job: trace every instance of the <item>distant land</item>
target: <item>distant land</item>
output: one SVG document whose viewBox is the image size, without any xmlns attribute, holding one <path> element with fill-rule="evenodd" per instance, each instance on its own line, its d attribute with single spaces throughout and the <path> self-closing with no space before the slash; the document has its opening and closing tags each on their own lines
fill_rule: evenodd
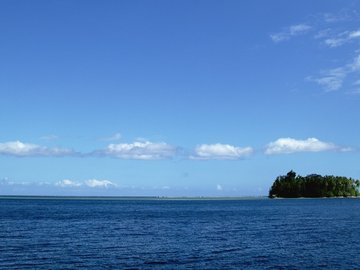
<svg viewBox="0 0 360 270">
<path fill-rule="evenodd" d="M 316 174 L 308 175 L 304 177 L 296 174 L 294 171 L 290 171 L 285 175 L 277 177 L 269 191 L 269 198 L 298 198 L 302 197 L 307 198 L 332 197 L 356 197 L 360 196 L 359 189 L 360 185 L 360 181 L 354 179 L 341 176 L 323 176 Z"/>
<path fill-rule="evenodd" d="M 19 196 L 13 195 L 0 195 L 0 199 L 5 199 L 28 200 L 153 200 L 151 201 L 160 200 L 177 200 L 181 201 L 182 200 L 186 201 L 187 200 L 191 201 L 196 200 L 252 200 L 267 199 L 267 196 L 254 196 L 232 197 L 213 197 L 205 196 L 189 197 L 185 196 L 181 197 L 156 196 L 39 196 L 17 195 Z"/>
</svg>

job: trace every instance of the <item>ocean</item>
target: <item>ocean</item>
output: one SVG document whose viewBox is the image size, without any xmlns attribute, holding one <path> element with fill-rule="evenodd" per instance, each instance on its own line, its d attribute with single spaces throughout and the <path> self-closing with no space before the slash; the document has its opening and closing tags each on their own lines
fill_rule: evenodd
<svg viewBox="0 0 360 270">
<path fill-rule="evenodd" d="M 183 199 L 179 200 L 114 198 L 13 198 L 5 197 L 0 199 L 0 269 L 200 269 L 360 269 L 360 199 L 247 199 L 219 200 L 207 199 L 199 200 Z"/>
</svg>

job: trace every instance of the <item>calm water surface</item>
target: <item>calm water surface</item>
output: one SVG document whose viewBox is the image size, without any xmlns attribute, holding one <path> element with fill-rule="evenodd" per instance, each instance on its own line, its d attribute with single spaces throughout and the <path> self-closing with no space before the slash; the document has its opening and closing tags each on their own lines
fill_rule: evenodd
<svg viewBox="0 0 360 270">
<path fill-rule="evenodd" d="M 360 269 L 360 199 L 309 199 L 277 200 L 183 200 L 179 201 L 163 200 L 81 200 L 48 199 L 0 199 L 0 269 L 72 269 L 76 268 L 93 269 Z"/>
</svg>

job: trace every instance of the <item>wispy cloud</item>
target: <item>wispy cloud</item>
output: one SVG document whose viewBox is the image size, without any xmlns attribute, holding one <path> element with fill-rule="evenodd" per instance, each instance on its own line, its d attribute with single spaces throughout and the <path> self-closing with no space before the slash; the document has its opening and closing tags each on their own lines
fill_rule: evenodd
<svg viewBox="0 0 360 270">
<path fill-rule="evenodd" d="M 322 13 L 315 16 L 316 20 L 313 22 L 314 28 L 318 28 L 318 33 L 314 37 L 323 41 L 323 44 L 331 48 L 336 48 L 346 44 L 354 41 L 360 38 L 360 28 L 354 29 L 353 24 L 360 21 L 360 13 L 356 9 L 352 8 L 344 8 L 335 13 Z"/>
<path fill-rule="evenodd" d="M 310 44 L 317 42 L 322 51 L 327 48 L 339 52 L 338 48 L 348 46 L 349 52 L 353 51 L 355 56 L 354 59 L 348 58 L 348 53 L 345 54 L 335 53 L 336 59 L 329 59 L 332 63 L 342 61 L 343 65 L 339 65 L 334 67 L 324 67 L 314 75 L 308 76 L 304 79 L 308 81 L 314 82 L 327 92 L 339 90 L 347 86 L 352 84 L 351 80 L 354 76 L 349 75 L 360 70 L 358 61 L 360 45 L 360 30 L 359 26 L 360 18 L 360 11 L 350 5 L 334 13 L 327 13 L 309 14 L 306 19 L 306 23 L 302 23 L 285 27 L 280 31 L 270 35 L 271 40 L 275 43 L 282 42 L 300 36 L 306 37 Z M 339 58 L 343 55 L 343 59 Z M 347 90 L 348 93 L 352 90 Z"/>
<path fill-rule="evenodd" d="M 108 180 L 101 180 L 93 179 L 82 181 L 76 181 L 68 179 L 65 179 L 54 183 L 41 181 L 37 182 L 25 181 L 14 181 L 6 178 L 4 179 L 0 179 L 0 194 L 5 195 L 80 195 L 97 196 L 110 195 L 114 196 L 122 194 L 127 191 L 125 189 L 112 181 Z M 132 194 L 136 195 L 137 194 L 133 192 Z M 129 188 L 127 189 L 129 192 Z"/>
<path fill-rule="evenodd" d="M 360 71 L 360 54 L 358 54 L 353 60 L 351 63 L 346 66 L 349 70 L 349 72 L 351 72 Z"/>
<path fill-rule="evenodd" d="M 352 60 L 344 61 L 349 63 L 337 67 L 326 69 L 320 72 L 319 76 L 311 76 L 307 78 L 311 81 L 315 82 L 319 85 L 326 91 L 335 91 L 343 88 L 347 84 L 352 84 L 350 80 L 351 78 L 349 74 L 360 71 L 360 56 L 359 52 L 360 38 L 360 30 L 358 27 L 354 28 L 354 22 L 360 20 L 360 14 L 355 9 L 344 9 L 335 14 L 328 14 L 330 13 L 323 14 L 323 20 L 326 25 L 318 25 L 319 30 L 315 38 L 319 40 L 323 44 L 332 49 L 336 49 L 336 48 L 351 44 L 356 46 L 350 47 L 355 52 L 355 56 Z M 348 25 L 350 21 L 352 25 Z"/>
<path fill-rule="evenodd" d="M 273 42 L 276 43 L 282 42 L 290 39 L 294 37 L 304 35 L 308 33 L 312 30 L 317 31 L 313 38 L 320 40 L 326 45 L 331 48 L 335 48 L 358 39 L 360 38 L 360 29 L 340 31 L 331 27 L 327 24 L 319 24 L 314 21 L 312 25 L 305 23 L 290 26 L 285 28 L 281 31 L 276 33 L 270 34 L 270 37 Z M 324 15 L 323 16 L 328 18 L 328 20 L 323 19 L 326 23 L 330 21 L 330 14 Z M 338 22 L 342 20 L 335 20 L 335 15 L 333 15 L 334 21 L 332 22 Z"/>
<path fill-rule="evenodd" d="M 339 47 L 350 42 L 352 42 L 355 40 L 359 40 L 360 38 L 360 30 L 355 30 L 353 31 L 346 31 L 339 33 L 334 34 L 332 35 L 328 33 L 327 35 L 322 35 L 322 36 L 318 34 L 316 37 L 322 39 L 320 38 L 325 38 L 324 40 L 324 44 L 331 48 L 334 48 Z"/>
<path fill-rule="evenodd" d="M 328 23 L 332 23 L 342 21 L 347 20 L 348 17 L 347 14 L 345 16 L 343 15 L 328 13 L 324 13 L 323 15 L 322 13 L 323 19 L 324 21 Z"/>
<path fill-rule="evenodd" d="M 60 138 L 56 135 L 50 134 L 52 135 L 46 135 L 39 138 L 42 140 L 51 141 L 59 139 Z"/>
<path fill-rule="evenodd" d="M 144 142 L 136 142 L 128 144 L 124 143 L 120 144 L 109 144 L 105 149 L 99 150 L 94 152 L 93 155 L 99 155 L 113 157 L 123 159 L 148 160 L 155 160 L 166 159 L 174 157 L 176 153 L 176 148 L 164 142 L 156 143 L 146 141 Z"/>
<path fill-rule="evenodd" d="M 121 139 L 122 138 L 122 134 L 120 133 L 116 133 L 108 137 L 101 138 L 102 141 L 110 141 L 108 142 L 113 141 L 117 141 Z"/>
<path fill-rule="evenodd" d="M 253 153 L 253 149 L 250 147 L 238 147 L 227 144 L 222 144 L 219 143 L 215 144 L 204 144 L 200 145 L 195 148 L 195 154 L 189 158 L 193 159 L 208 160 L 212 159 L 227 160 L 233 160 L 238 159 L 249 156 Z"/>
<path fill-rule="evenodd" d="M 10 180 L 6 177 L 1 179 L 0 180 L 0 186 L 8 186 L 16 184 L 15 182 Z"/>
<path fill-rule="evenodd" d="M 19 182 L 10 180 L 6 178 L 4 179 L 0 179 L 0 186 L 5 187 L 16 187 L 14 188 L 21 187 L 37 188 L 44 187 L 53 187 L 54 185 L 48 182 L 41 181 L 39 182 L 35 182 L 23 181 Z"/>
<path fill-rule="evenodd" d="M 357 89 L 350 91 L 349 94 L 356 95 L 360 95 L 360 89 Z"/>
<path fill-rule="evenodd" d="M 272 34 L 270 34 L 270 37 L 273 42 L 277 43 L 291 39 L 293 37 L 305 34 L 306 33 L 312 29 L 313 28 L 309 25 L 304 23 L 301 24 L 293 25 L 284 29 L 283 31 Z"/>
<path fill-rule="evenodd" d="M 359 20 L 360 17 L 358 11 L 352 8 L 344 8 L 335 13 L 322 13 L 321 16 L 324 22 L 329 23 L 336 23 L 350 21 Z"/>
<path fill-rule="evenodd" d="M 301 34 L 302 34 L 310 30 L 311 28 L 312 27 L 306 24 L 297 24 L 299 25 L 294 25 L 289 27 L 289 33 L 291 36 L 295 36 Z"/>
<path fill-rule="evenodd" d="M 74 155 L 76 154 L 73 150 L 64 148 L 49 148 L 47 147 L 34 144 L 19 142 L 21 141 L 14 141 L 10 142 L 0 143 L 0 154 L 4 155 L 8 155 L 20 157 L 33 156 L 55 156 L 53 157 L 68 156 Z"/>
<path fill-rule="evenodd" d="M 327 91 L 334 91 L 338 90 L 342 87 L 343 83 L 344 80 L 348 73 L 348 70 L 344 67 L 339 67 L 337 68 L 331 69 L 320 72 L 322 73 L 317 77 L 310 77 L 312 76 L 307 77 L 307 80 L 315 82 Z"/>
<path fill-rule="evenodd" d="M 343 66 L 331 69 L 325 70 L 320 72 L 319 76 L 313 77 L 315 76 L 310 76 L 306 78 L 306 80 L 314 82 L 321 86 L 325 91 L 334 91 L 338 90 L 342 88 L 345 80 L 349 74 L 360 71 L 360 54 L 357 54 L 351 62 Z M 357 82 L 356 80 L 353 84 Z"/>
<path fill-rule="evenodd" d="M 281 154 L 287 154 L 301 152 L 311 152 L 334 151 L 351 151 L 351 148 L 343 148 L 336 145 L 332 143 L 326 142 L 321 141 L 316 138 L 309 138 L 305 140 L 299 140 L 291 138 L 280 138 L 275 141 L 268 144 L 264 153 L 268 155 Z"/>
<path fill-rule="evenodd" d="M 346 44 L 346 39 L 342 38 L 337 38 L 331 37 L 333 38 L 328 38 L 324 40 L 325 45 L 330 46 L 328 47 L 334 48 L 338 47 L 344 44 L 345 42 Z"/>
</svg>

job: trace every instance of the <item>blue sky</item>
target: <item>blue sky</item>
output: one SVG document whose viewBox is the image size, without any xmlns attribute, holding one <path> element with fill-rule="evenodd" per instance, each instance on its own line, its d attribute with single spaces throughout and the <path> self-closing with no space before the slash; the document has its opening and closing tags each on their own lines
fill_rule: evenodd
<svg viewBox="0 0 360 270">
<path fill-rule="evenodd" d="M 57 195 L 145 195 L 168 196 L 231 196 L 266 195 L 275 177 L 292 169 L 303 175 L 312 173 L 342 175 L 359 179 L 359 129 L 358 125 L 360 92 L 360 3 L 356 1 L 176 1 L 31 1 L 3 0 L 0 4 L 0 194 Z"/>
</svg>

